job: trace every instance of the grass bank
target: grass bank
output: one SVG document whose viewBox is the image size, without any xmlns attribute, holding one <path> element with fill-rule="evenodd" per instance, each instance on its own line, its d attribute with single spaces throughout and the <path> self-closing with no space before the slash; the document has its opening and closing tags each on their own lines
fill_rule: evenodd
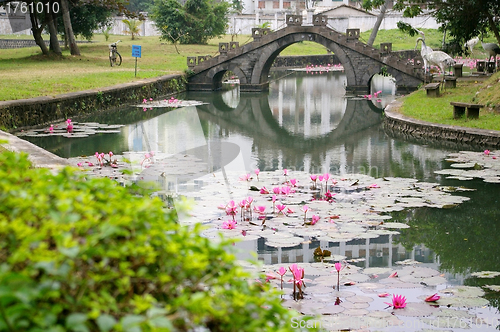
<svg viewBox="0 0 500 332">
<path fill-rule="evenodd" d="M 8 100 L 28 98 L 42 96 L 53 96 L 58 94 L 96 88 L 169 74 L 175 74 L 182 73 L 187 67 L 187 56 L 214 55 L 218 52 L 218 43 L 231 41 L 231 36 L 210 40 L 207 45 L 177 45 L 177 50 L 174 45 L 162 41 L 157 37 L 142 37 L 133 41 L 129 36 L 111 36 L 110 40 L 106 42 L 103 35 L 95 35 L 91 43 L 79 44 L 81 56 L 71 56 L 67 50 L 63 50 L 63 56 L 42 56 L 38 47 L 2 50 L 0 54 L 0 71 L 2 75 L 0 82 L 0 100 Z M 326 54 L 326 49 L 321 45 L 310 42 L 303 42 L 291 46 L 282 52 L 283 55 L 297 55 Z M 118 50 L 124 59 L 121 67 L 110 67 L 108 57 L 108 44 L 120 39 Z M 142 45 L 142 58 L 138 59 L 138 75 L 134 78 L 135 66 L 135 59 L 131 55 L 132 45 Z M 233 41 L 238 41 L 242 45 L 252 41 L 250 36 L 240 35 Z M 14 39 L 19 37 L 5 35 L 0 38 Z"/>
<path fill-rule="evenodd" d="M 444 90 L 439 98 L 427 98 L 425 89 L 421 89 L 407 96 L 402 97 L 403 104 L 400 111 L 403 115 L 420 120 L 449 125 L 500 131 L 500 114 L 495 109 L 496 105 L 500 105 L 500 84 L 498 84 L 500 77 L 500 73 L 497 73 L 484 82 L 474 81 L 457 83 L 457 88 Z M 464 102 L 482 104 L 486 106 L 481 109 L 479 119 L 468 119 L 464 117 L 460 119 L 453 119 L 453 108 L 450 104 L 451 101 L 458 102 Z"/>
</svg>

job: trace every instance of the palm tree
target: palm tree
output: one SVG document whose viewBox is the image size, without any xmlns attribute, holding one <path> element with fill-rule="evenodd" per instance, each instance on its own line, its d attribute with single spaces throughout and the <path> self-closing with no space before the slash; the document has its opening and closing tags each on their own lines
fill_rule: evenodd
<svg viewBox="0 0 500 332">
<path fill-rule="evenodd" d="M 127 29 L 127 30 L 123 31 L 127 34 L 131 34 L 132 40 L 134 40 L 134 36 L 139 34 L 140 30 L 140 25 L 143 23 L 139 20 L 133 19 L 125 19 L 121 21 L 126 25 Z"/>
</svg>

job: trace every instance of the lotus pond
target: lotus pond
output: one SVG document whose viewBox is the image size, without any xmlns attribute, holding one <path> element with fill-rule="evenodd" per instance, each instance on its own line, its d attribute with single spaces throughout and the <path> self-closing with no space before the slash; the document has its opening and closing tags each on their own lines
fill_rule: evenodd
<svg viewBox="0 0 500 332">
<path fill-rule="evenodd" d="M 203 235 L 217 241 L 223 236 L 235 239 L 236 256 L 249 271 L 267 274 L 258 282 L 270 282 L 278 288 L 283 287 L 283 305 L 315 318 L 308 323 L 300 318 L 290 323 L 292 327 L 314 324 L 328 330 L 397 331 L 495 331 L 500 325 L 500 244 L 499 240 L 500 151 L 465 151 L 408 142 L 386 136 L 381 125 L 381 108 L 392 99 L 392 86 L 374 82 L 373 91 L 383 91 L 376 99 L 344 94 L 345 76 L 340 72 L 328 73 L 277 73 L 268 94 L 241 93 L 229 83 L 227 90 L 214 93 L 190 93 L 160 100 L 153 100 L 80 119 L 73 119 L 73 131 L 68 133 L 64 123 L 18 134 L 26 139 L 73 162 L 90 175 L 114 177 L 119 181 L 153 180 L 161 188 L 157 194 L 163 198 L 189 197 L 194 201 L 191 213 L 179 215 L 179 221 L 186 224 L 203 223 L 206 227 Z M 405 297 L 404 308 L 394 307 L 393 295 Z M 260 261 L 259 267 L 248 263 L 248 259 Z M 130 169 L 132 174 L 124 175 L 123 169 Z M 303 274 L 293 274 L 298 268 Z"/>
</svg>

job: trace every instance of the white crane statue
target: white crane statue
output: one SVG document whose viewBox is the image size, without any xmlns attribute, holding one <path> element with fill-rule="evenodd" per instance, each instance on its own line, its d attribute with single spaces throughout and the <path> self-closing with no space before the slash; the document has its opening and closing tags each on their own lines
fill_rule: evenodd
<svg viewBox="0 0 500 332">
<path fill-rule="evenodd" d="M 434 65 L 439 67 L 441 72 L 443 75 L 443 84 L 445 81 L 445 68 L 447 68 L 455 65 L 455 60 L 450 56 L 446 53 L 441 51 L 432 51 L 423 56 L 423 57 L 427 62 L 430 65 Z"/>
<path fill-rule="evenodd" d="M 483 43 L 482 37 L 481 40 L 481 44 L 483 48 L 488 54 L 489 55 L 488 62 L 488 64 L 493 56 L 493 58 L 495 65 L 495 69 L 496 67 L 496 55 L 499 54 L 500 54 L 500 47 L 495 43 Z"/>
<path fill-rule="evenodd" d="M 464 48 L 469 49 L 470 54 L 472 54 L 473 50 L 473 49 L 475 46 L 479 41 L 479 37 L 475 37 L 471 39 L 464 44 Z"/>
<path fill-rule="evenodd" d="M 421 41 L 422 42 L 421 49 L 420 53 L 423 59 L 424 63 L 424 72 L 427 73 L 429 69 L 428 63 L 425 57 L 424 56 L 429 53 L 434 51 L 433 50 L 433 49 L 429 47 L 425 44 L 425 39 L 421 37 L 419 37 L 416 42 L 415 49 L 416 50 L 419 41 Z"/>
</svg>

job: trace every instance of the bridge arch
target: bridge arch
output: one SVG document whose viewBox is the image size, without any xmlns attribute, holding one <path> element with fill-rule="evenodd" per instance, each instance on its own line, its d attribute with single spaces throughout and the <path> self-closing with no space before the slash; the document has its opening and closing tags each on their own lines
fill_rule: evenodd
<svg viewBox="0 0 500 332">
<path fill-rule="evenodd" d="M 221 52 L 219 56 L 206 60 L 196 66 L 191 66 L 193 73 L 189 78 L 188 86 L 190 90 L 218 90 L 222 84 L 222 77 L 225 71 L 230 70 L 240 77 L 240 91 L 266 91 L 269 85 L 268 77 L 272 64 L 281 51 L 292 44 L 302 41 L 312 41 L 322 45 L 331 50 L 335 53 L 344 67 L 347 81 L 346 91 L 367 92 L 368 84 L 372 76 L 381 72 L 387 72 L 395 78 L 397 87 L 406 91 L 415 90 L 422 82 L 422 76 L 415 71 L 415 67 L 403 61 L 396 55 L 391 53 L 390 48 L 379 50 L 358 41 L 359 33 L 346 35 L 331 29 L 326 26 L 288 26 L 288 27 L 262 36 L 247 45 L 227 49 L 227 45 L 219 48 Z"/>
</svg>

